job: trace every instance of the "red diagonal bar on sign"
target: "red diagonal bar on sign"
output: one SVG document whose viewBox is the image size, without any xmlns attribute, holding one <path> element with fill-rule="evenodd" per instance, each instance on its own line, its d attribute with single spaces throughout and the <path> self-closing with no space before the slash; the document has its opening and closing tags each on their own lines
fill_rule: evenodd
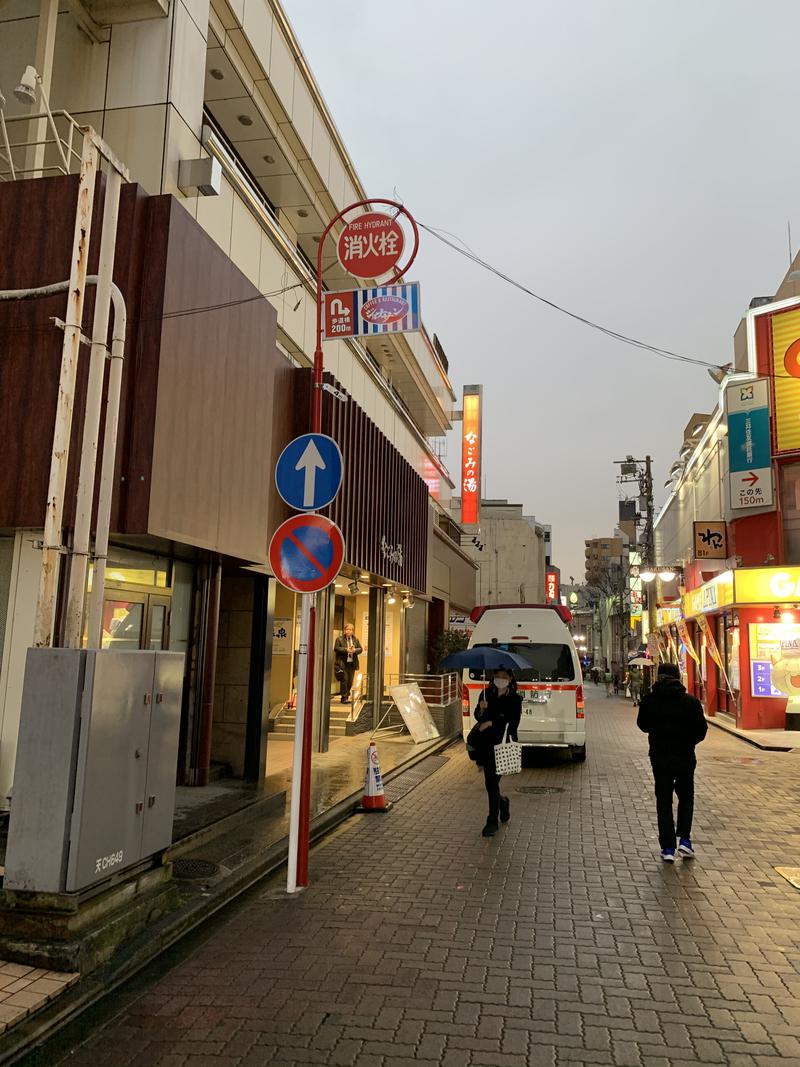
<svg viewBox="0 0 800 1067">
<path fill-rule="evenodd" d="M 289 532 L 286 539 L 291 541 L 307 559 L 318 571 L 320 575 L 324 574 L 326 569 L 320 563 L 299 539 L 295 536 L 293 532 Z"/>
</svg>

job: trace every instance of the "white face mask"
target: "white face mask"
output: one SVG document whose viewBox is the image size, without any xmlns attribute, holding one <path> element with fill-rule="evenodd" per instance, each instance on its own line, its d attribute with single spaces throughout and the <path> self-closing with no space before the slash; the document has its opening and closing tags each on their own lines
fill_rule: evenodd
<svg viewBox="0 0 800 1067">
<path fill-rule="evenodd" d="M 509 685 L 509 680 L 504 678 L 498 678 L 494 680 L 495 687 L 501 692 L 505 691 Z"/>
</svg>

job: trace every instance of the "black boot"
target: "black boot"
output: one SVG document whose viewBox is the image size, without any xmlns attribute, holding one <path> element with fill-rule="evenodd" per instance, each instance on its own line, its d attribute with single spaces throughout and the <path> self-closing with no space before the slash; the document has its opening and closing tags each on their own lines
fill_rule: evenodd
<svg viewBox="0 0 800 1067">
<path fill-rule="evenodd" d="M 500 797 L 500 821 L 504 823 L 508 822 L 510 818 L 510 802 L 508 797 Z"/>
<path fill-rule="evenodd" d="M 482 831 L 482 836 L 487 837 L 494 836 L 498 830 L 498 824 L 496 820 L 488 819 Z"/>
</svg>

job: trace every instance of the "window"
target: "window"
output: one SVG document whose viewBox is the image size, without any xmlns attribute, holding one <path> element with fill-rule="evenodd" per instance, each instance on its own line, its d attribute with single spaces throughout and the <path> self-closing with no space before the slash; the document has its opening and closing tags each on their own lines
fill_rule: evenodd
<svg viewBox="0 0 800 1067">
<path fill-rule="evenodd" d="M 515 642 L 492 645 L 478 645 L 473 647 L 495 647 L 503 651 L 509 651 L 518 655 L 530 664 L 530 670 L 515 670 L 514 675 L 518 682 L 552 682 L 571 681 L 575 679 L 572 653 L 569 645 L 561 644 Z M 470 670 L 470 677 L 474 680 L 482 680 L 483 671 Z"/>
</svg>

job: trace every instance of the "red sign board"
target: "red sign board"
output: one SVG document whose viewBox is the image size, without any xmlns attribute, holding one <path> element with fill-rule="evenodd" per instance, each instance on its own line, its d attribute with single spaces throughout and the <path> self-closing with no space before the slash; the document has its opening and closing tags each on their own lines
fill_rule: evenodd
<svg viewBox="0 0 800 1067">
<path fill-rule="evenodd" d="M 546 596 L 546 602 L 557 604 L 559 601 L 559 591 L 558 572 L 554 570 L 546 570 L 546 582 L 545 586 Z"/>
<path fill-rule="evenodd" d="M 310 593 L 319 591 L 330 585 L 339 573 L 344 559 L 344 538 L 338 526 L 328 518 L 314 513 L 294 515 L 283 523 L 274 534 L 269 547 L 269 561 L 276 578 L 283 586 L 295 592 Z"/>
<path fill-rule="evenodd" d="M 404 233 L 396 218 L 381 212 L 370 212 L 358 216 L 347 224 L 339 236 L 337 244 L 338 259 L 343 268 L 353 276 L 361 278 L 378 278 L 394 269 L 402 256 L 404 245 Z"/>
<path fill-rule="evenodd" d="M 461 522 L 466 525 L 478 524 L 480 495 L 481 396 L 480 392 L 469 393 L 465 392 L 463 398 L 461 503 Z"/>
</svg>

